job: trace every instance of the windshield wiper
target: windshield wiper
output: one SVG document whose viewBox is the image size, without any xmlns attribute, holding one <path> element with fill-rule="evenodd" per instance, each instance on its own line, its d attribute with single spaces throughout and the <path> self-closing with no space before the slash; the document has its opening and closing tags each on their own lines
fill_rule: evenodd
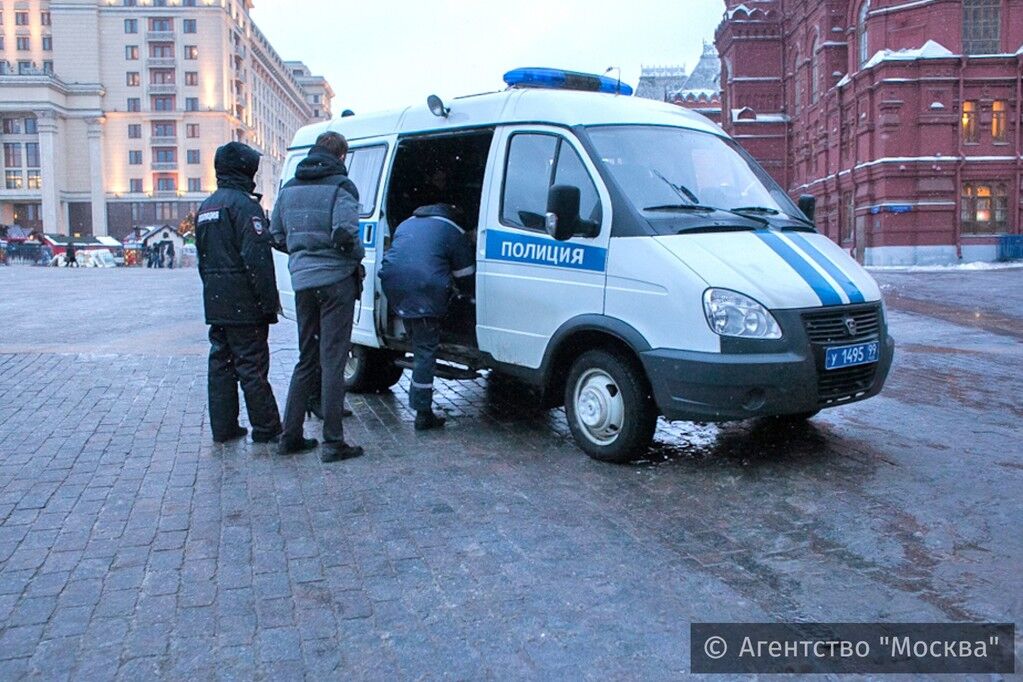
<svg viewBox="0 0 1023 682">
<path fill-rule="evenodd" d="M 733 225 L 719 225 L 705 226 L 707 225 L 679 229 L 675 234 L 706 233 L 726 232 L 739 231 L 756 231 L 758 228 L 748 225 Z"/>
<path fill-rule="evenodd" d="M 660 179 L 664 182 L 681 198 L 689 200 L 694 204 L 699 204 L 699 199 L 693 192 L 683 185 L 674 183 L 669 180 L 661 173 L 655 169 L 650 170 Z"/>
<path fill-rule="evenodd" d="M 728 209 L 734 212 L 746 212 L 765 213 L 775 215 L 781 214 L 779 210 L 767 207 L 757 206 L 743 206 L 730 209 Z"/>
<path fill-rule="evenodd" d="M 747 206 L 743 207 L 737 207 L 729 210 L 738 213 L 760 213 L 772 215 L 783 215 L 787 218 L 804 224 L 805 225 L 795 226 L 790 225 L 779 228 L 783 231 L 800 231 L 815 232 L 816 230 L 808 220 L 804 217 L 791 215 L 770 207 L 754 206 Z"/>
<path fill-rule="evenodd" d="M 732 209 L 728 209 L 700 204 L 666 204 L 644 207 L 644 211 L 696 211 L 719 212 L 730 213 L 741 218 L 759 223 L 765 226 L 770 225 L 766 219 L 756 216 L 740 213 Z"/>
</svg>

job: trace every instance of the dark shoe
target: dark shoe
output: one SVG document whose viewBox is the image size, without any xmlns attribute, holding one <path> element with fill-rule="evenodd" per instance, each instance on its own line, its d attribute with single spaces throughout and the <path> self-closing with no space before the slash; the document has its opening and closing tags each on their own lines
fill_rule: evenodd
<svg viewBox="0 0 1023 682">
<path fill-rule="evenodd" d="M 310 400 L 307 404 L 306 417 L 307 419 L 315 416 L 319 420 L 323 421 L 323 413 L 320 401 Z M 352 411 L 346 407 L 343 410 L 343 417 L 349 417 L 353 415 Z"/>
<path fill-rule="evenodd" d="M 278 455 L 284 455 L 295 454 L 308 451 L 317 447 L 318 443 L 317 439 L 307 438 L 302 438 L 294 441 L 282 439 L 278 447 Z"/>
<path fill-rule="evenodd" d="M 224 443 L 242 438 L 247 435 L 248 431 L 246 428 L 238 426 L 234 432 L 226 434 L 223 436 L 214 436 L 213 440 L 216 443 Z"/>
<path fill-rule="evenodd" d="M 275 443 L 279 441 L 281 434 L 280 430 L 272 433 L 262 432 L 258 432 L 254 430 L 252 434 L 252 441 L 255 443 Z"/>
<path fill-rule="evenodd" d="M 341 443 L 337 445 L 324 445 L 321 452 L 321 462 L 325 463 L 329 463 L 358 457 L 364 454 L 363 448 L 358 446 L 353 446 Z"/>
<path fill-rule="evenodd" d="M 415 430 L 420 431 L 433 429 L 443 427 L 446 421 L 445 417 L 436 414 L 431 411 L 427 410 L 418 412 L 416 417 L 414 426 Z"/>
</svg>

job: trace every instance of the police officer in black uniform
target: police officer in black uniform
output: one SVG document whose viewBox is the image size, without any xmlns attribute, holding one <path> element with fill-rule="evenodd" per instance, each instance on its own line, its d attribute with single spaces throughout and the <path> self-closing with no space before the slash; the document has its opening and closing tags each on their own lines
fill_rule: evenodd
<svg viewBox="0 0 1023 682">
<path fill-rule="evenodd" d="M 413 216 L 398 226 L 391 246 L 383 257 L 380 272 L 381 283 L 390 306 L 401 319 L 413 342 L 414 362 L 409 399 L 410 407 L 416 411 L 415 430 L 425 430 L 443 426 L 445 418 L 432 412 L 432 396 L 436 354 L 440 339 L 441 326 L 454 286 L 463 295 L 471 296 L 474 289 L 475 260 L 474 249 L 463 228 L 464 216 L 458 207 L 448 204 L 434 204 L 416 209 Z"/>
<path fill-rule="evenodd" d="M 279 411 L 268 378 L 270 358 L 268 343 L 269 324 L 276 323 L 280 306 L 275 279 L 269 223 L 256 195 L 254 177 L 259 165 L 259 152 L 239 142 L 231 142 L 217 149 L 215 160 L 218 190 L 202 203 L 196 218 L 196 240 L 199 272 L 203 282 L 205 316 L 211 344 L 208 375 L 210 422 L 214 441 L 223 442 L 243 437 L 247 430 L 239 425 L 238 383 L 243 390 L 254 443 L 277 441 L 281 431 Z"/>
</svg>

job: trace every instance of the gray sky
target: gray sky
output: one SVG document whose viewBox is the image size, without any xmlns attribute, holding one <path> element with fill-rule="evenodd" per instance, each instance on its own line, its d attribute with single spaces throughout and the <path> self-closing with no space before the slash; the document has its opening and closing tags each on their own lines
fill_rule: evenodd
<svg viewBox="0 0 1023 682">
<path fill-rule="evenodd" d="M 304 61 L 314 73 L 326 75 L 336 93 L 334 115 L 346 107 L 361 112 L 401 107 L 424 100 L 427 95 L 454 96 L 503 89 L 503 72 L 521 66 L 547 66 L 598 73 L 610 66 L 621 67 L 623 81 L 636 85 L 641 65 L 685 64 L 691 69 L 699 57 L 704 39 L 710 40 L 724 10 L 724 0 L 637 0 L 630 2 L 596 0 L 256 0 L 251 15 L 284 59 Z"/>
</svg>

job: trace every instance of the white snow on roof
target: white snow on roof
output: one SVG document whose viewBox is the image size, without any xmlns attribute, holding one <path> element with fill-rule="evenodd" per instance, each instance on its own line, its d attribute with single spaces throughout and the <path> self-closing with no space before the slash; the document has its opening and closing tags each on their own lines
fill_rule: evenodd
<svg viewBox="0 0 1023 682">
<path fill-rule="evenodd" d="M 726 13 L 729 19 L 733 18 L 737 12 L 742 11 L 749 15 L 751 14 L 753 10 L 744 4 L 741 4 L 727 10 Z"/>
<path fill-rule="evenodd" d="M 846 85 L 851 82 L 851 76 L 847 73 L 836 83 L 836 87 L 840 88 Z"/>
<path fill-rule="evenodd" d="M 866 69 L 885 61 L 911 61 L 919 59 L 929 59 L 954 57 L 956 55 L 935 40 L 927 40 L 922 47 L 915 49 L 906 49 L 896 50 L 884 49 L 876 52 L 861 68 Z"/>
</svg>

